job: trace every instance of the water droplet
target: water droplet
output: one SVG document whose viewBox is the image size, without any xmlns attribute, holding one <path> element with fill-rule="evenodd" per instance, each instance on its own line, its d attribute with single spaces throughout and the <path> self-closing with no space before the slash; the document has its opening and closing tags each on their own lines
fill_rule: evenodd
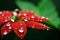
<svg viewBox="0 0 60 40">
<path fill-rule="evenodd" d="M 8 26 L 10 26 L 9 22 L 7 25 Z"/>
<path fill-rule="evenodd" d="M 26 18 L 24 21 L 28 21 Z"/>
<path fill-rule="evenodd" d="M 28 14 L 23 14 L 25 16 Z"/>
<path fill-rule="evenodd" d="M 49 29 L 46 30 L 49 31 Z"/>
<path fill-rule="evenodd" d="M 40 18 L 42 19 L 46 17 L 44 17 L 44 16 Z"/>
<path fill-rule="evenodd" d="M 31 16 L 31 18 L 34 18 L 34 16 Z"/>
<path fill-rule="evenodd" d="M 22 34 L 21 36 L 23 36 Z"/>
<path fill-rule="evenodd" d="M 23 23 L 19 24 L 22 25 L 22 24 Z"/>
<path fill-rule="evenodd" d="M 30 18 L 27 19 L 30 20 Z"/>
<path fill-rule="evenodd" d="M 20 16 L 21 16 L 21 13 L 17 14 Z"/>
<path fill-rule="evenodd" d="M 5 20 L 6 23 L 8 20 Z"/>
<path fill-rule="evenodd" d="M 9 13 L 9 11 L 6 11 L 6 13 Z"/>
<path fill-rule="evenodd" d="M 10 18 L 9 16 L 8 18 Z"/>
<path fill-rule="evenodd" d="M 6 35 L 8 33 L 6 31 L 2 34 Z"/>
<path fill-rule="evenodd" d="M 4 14 L 1 15 L 4 16 Z"/>
<path fill-rule="evenodd" d="M 3 13 L 1 12 L 0 12 L 1 15 Z"/>
<path fill-rule="evenodd" d="M 15 11 L 19 11 L 19 9 L 15 9 Z"/>
<path fill-rule="evenodd" d="M 18 14 L 15 12 L 13 12 L 14 16 L 16 16 Z"/>
<path fill-rule="evenodd" d="M 9 29 L 12 29 L 10 26 Z"/>
<path fill-rule="evenodd" d="M 35 28 L 35 25 L 33 23 L 32 28 Z"/>
<path fill-rule="evenodd" d="M 15 22 L 13 21 L 15 20 L 11 19 L 12 22 Z"/>
<path fill-rule="evenodd" d="M 42 22 L 42 20 L 39 21 Z"/>
<path fill-rule="evenodd" d="M 19 32 L 22 33 L 25 31 L 21 28 L 20 30 L 19 28 Z"/>
<path fill-rule="evenodd" d="M 49 19 L 47 18 L 46 18 L 47 20 Z"/>
<path fill-rule="evenodd" d="M 45 23 L 44 26 L 46 26 Z"/>
</svg>

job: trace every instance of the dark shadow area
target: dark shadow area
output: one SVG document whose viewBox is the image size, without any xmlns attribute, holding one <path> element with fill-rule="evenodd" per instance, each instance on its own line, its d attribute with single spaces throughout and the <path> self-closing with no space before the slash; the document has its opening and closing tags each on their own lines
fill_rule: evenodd
<svg viewBox="0 0 60 40">
<path fill-rule="evenodd" d="M 19 9 L 16 5 L 14 0 L 0 0 L 0 11 L 5 10 L 13 10 L 17 8 Z"/>
</svg>

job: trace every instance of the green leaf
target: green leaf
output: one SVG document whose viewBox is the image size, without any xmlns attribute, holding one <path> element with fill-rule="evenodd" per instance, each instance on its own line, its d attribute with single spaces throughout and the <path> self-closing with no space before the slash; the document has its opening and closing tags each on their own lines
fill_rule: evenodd
<svg viewBox="0 0 60 40">
<path fill-rule="evenodd" d="M 15 21 L 16 17 L 17 16 L 12 16 L 11 19 L 11 21 Z"/>
<path fill-rule="evenodd" d="M 39 13 L 37 7 L 32 3 L 24 1 L 20 1 L 16 0 L 16 2 L 15 0 L 16 4 L 20 9 L 25 10 L 33 11 L 37 13 Z"/>
<path fill-rule="evenodd" d="M 41 1 L 43 2 L 39 3 L 38 8 L 41 14 L 39 15 L 44 16 L 50 18 L 51 20 L 51 21 L 47 23 L 53 22 L 52 23 L 51 25 L 53 25 L 54 23 L 55 28 L 58 28 L 59 22 L 58 14 L 56 10 L 54 5 L 52 4 L 51 0 L 43 0 Z"/>
</svg>

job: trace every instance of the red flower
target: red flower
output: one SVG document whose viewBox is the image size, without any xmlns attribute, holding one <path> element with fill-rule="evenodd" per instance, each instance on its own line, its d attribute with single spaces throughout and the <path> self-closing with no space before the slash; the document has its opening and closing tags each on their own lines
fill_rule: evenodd
<svg viewBox="0 0 60 40">
<path fill-rule="evenodd" d="M 4 36 L 5 35 L 11 32 L 11 30 L 15 30 L 14 31 L 17 35 L 19 38 L 23 39 L 27 32 L 27 27 L 37 29 L 44 29 L 42 30 L 47 29 L 51 28 L 41 23 L 42 22 L 46 22 L 48 19 L 44 17 L 40 17 L 35 14 L 33 13 L 35 12 L 23 11 L 19 11 L 19 13 L 17 14 L 14 12 L 12 12 L 8 11 L 10 12 L 5 11 L 4 12 L 3 11 L 1 15 L 0 13 L 0 24 L 1 24 L 5 23 L 2 27 L 1 30 L 1 34 L 3 38 Z M 12 18 L 11 20 L 11 16 L 12 16 L 16 17 L 15 22 Z M 5 20 L 7 20 L 6 23 L 5 22 Z M 3 15 L 5 16 L 2 16 Z M 9 17 L 9 18 L 8 19 L 8 17 Z M 18 21 L 18 19 L 19 19 L 19 20 Z"/>
<path fill-rule="evenodd" d="M 11 11 L 4 11 L 0 12 L 0 24 L 2 24 L 8 21 L 10 21 L 11 17 L 13 16 L 13 12 Z"/>
</svg>

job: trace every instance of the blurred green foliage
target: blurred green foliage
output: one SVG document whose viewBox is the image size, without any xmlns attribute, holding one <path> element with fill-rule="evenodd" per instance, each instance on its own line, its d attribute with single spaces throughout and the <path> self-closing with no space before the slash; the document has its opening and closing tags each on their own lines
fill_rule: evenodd
<svg viewBox="0 0 60 40">
<path fill-rule="evenodd" d="M 33 4 L 29 2 L 20 1 L 16 1 L 17 6 L 23 10 L 26 10 L 33 11 L 37 13 L 38 13 L 38 11 L 37 7 Z"/>
<path fill-rule="evenodd" d="M 51 1 L 52 0 L 41 0 L 41 3 L 40 1 L 36 7 L 33 3 L 25 1 L 26 0 L 17 0 L 15 1 L 17 6 L 21 9 L 23 10 L 27 10 L 36 12 L 36 14 L 38 14 L 40 16 L 44 16 L 49 18 L 50 20 L 47 22 L 46 23 L 53 26 L 55 28 L 59 28 L 59 26 L 60 22 L 59 24 L 60 20 L 59 22 L 58 12 L 57 12 L 55 7 Z"/>
<path fill-rule="evenodd" d="M 50 23 L 51 25 L 55 25 L 56 28 L 58 28 L 59 22 L 58 12 L 57 12 L 55 7 L 51 1 L 52 0 L 43 0 L 41 1 L 43 2 L 39 3 L 38 8 L 41 14 L 40 15 L 47 17 L 51 19 L 50 22 L 47 23 Z"/>
</svg>

